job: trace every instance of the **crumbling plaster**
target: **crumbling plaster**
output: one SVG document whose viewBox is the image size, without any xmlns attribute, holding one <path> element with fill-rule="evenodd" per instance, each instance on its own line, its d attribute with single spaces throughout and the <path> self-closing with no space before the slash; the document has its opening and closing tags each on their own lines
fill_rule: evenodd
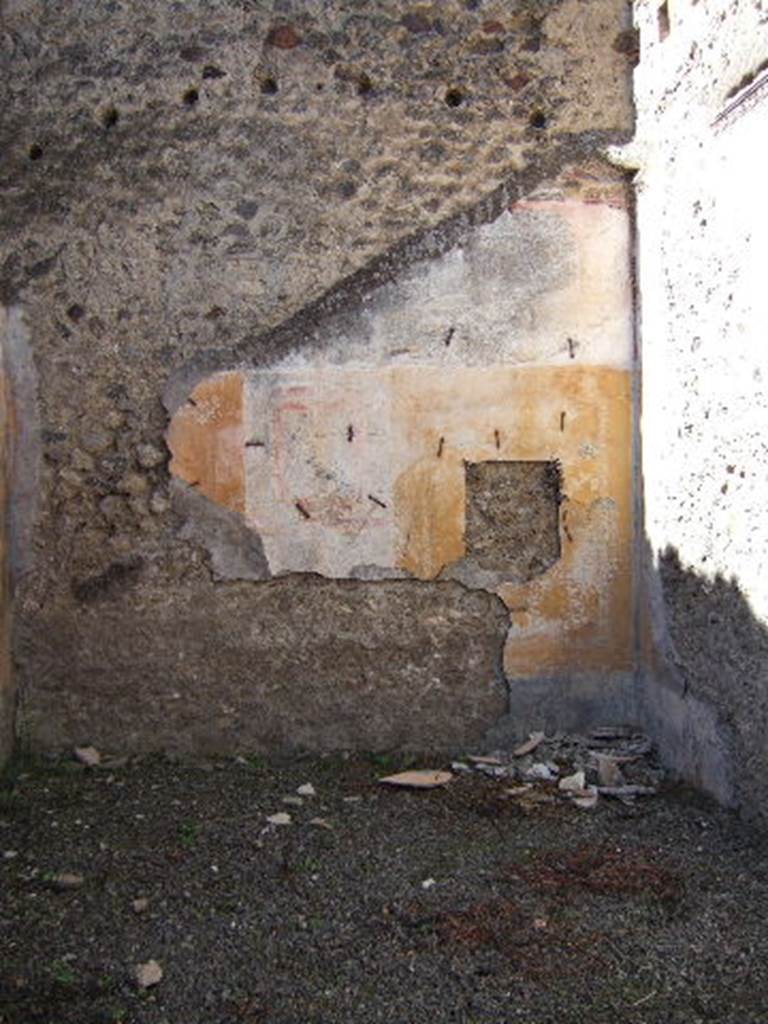
<svg viewBox="0 0 768 1024">
<path fill-rule="evenodd" d="M 424 580 L 452 579 L 499 594 L 511 612 L 511 627 L 503 658 L 506 671 L 516 679 L 569 672 L 632 669 L 632 306 L 629 276 L 629 221 L 622 177 L 605 164 L 573 166 L 443 257 L 412 266 L 399 280 L 371 293 L 357 321 L 347 321 L 338 336 L 328 324 L 328 345 L 318 354 L 292 353 L 268 370 L 219 372 L 198 384 L 175 412 L 169 432 L 172 472 L 201 495 L 244 517 L 263 549 L 265 576 L 307 571 L 338 578 L 409 576 Z M 466 555 L 466 464 L 517 461 L 557 461 L 563 474 L 560 512 L 561 556 L 534 581 L 519 573 L 513 550 L 498 565 L 479 567 Z"/>
</svg>

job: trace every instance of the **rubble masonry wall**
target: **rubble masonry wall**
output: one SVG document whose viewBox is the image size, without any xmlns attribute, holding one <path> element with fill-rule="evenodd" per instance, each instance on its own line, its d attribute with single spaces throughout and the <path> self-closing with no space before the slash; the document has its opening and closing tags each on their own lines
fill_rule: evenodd
<svg viewBox="0 0 768 1024">
<path fill-rule="evenodd" d="M 14 467 L 15 656 L 22 694 L 21 734 L 34 747 L 93 742 L 106 749 L 272 750 L 336 746 L 451 745 L 475 741 L 510 708 L 509 679 L 611 680 L 629 692 L 632 677 L 631 338 L 626 187 L 601 153 L 632 133 L 630 8 L 619 0 L 451 0 L 437 4 L 206 0 L 174 5 L 121 0 L 5 0 L 0 41 L 3 98 L 0 299 L 15 327 L 13 378 L 23 443 Z M 528 487 L 536 532 L 519 557 L 503 559 L 473 526 L 474 550 L 465 550 L 465 510 L 499 524 Z M 539 543 L 554 515 L 542 477 L 505 469 L 467 496 L 464 463 L 550 463 L 560 482 L 555 539 Z"/>
</svg>

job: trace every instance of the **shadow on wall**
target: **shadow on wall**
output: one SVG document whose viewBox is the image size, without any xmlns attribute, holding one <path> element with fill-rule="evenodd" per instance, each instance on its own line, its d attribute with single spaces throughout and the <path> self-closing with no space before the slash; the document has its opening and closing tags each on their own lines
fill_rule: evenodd
<svg viewBox="0 0 768 1024">
<path fill-rule="evenodd" d="M 655 558 L 646 539 L 641 579 L 644 590 L 639 627 L 640 643 L 639 694 L 646 724 L 666 763 L 688 780 L 728 806 L 738 807 L 746 818 L 765 818 L 768 790 L 768 627 L 756 617 L 736 578 L 727 579 L 719 573 L 710 578 L 684 565 L 676 548 L 669 546 Z"/>
</svg>

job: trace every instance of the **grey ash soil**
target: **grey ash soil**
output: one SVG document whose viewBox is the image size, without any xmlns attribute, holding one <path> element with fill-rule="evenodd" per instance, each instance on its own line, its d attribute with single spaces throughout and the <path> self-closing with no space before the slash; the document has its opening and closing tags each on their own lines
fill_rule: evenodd
<svg viewBox="0 0 768 1024">
<path fill-rule="evenodd" d="M 580 811 L 559 801 L 522 808 L 504 795 L 504 784 L 481 776 L 461 777 L 444 789 L 425 792 L 385 789 L 375 778 L 392 765 L 367 757 L 298 759 L 288 763 L 235 762 L 183 763 L 155 757 L 118 767 L 85 768 L 66 760 L 17 763 L 0 792 L 0 1016 L 1 1024 L 237 1024 L 333 1024 L 337 1022 L 476 1022 L 678 1024 L 768 1021 L 768 846 L 733 817 L 684 790 L 672 789 L 633 808 L 604 800 L 595 811 Z M 134 966 L 153 958 L 165 971 L 160 985 L 141 993 L 135 985 Z M 281 799 L 309 780 L 318 792 L 300 807 L 287 806 Z M 61 871 L 83 875 L 80 888 L 56 892 L 51 879 Z M 293 816 L 289 826 L 269 826 L 265 816 L 283 811 Z M 146 897 L 148 909 L 137 914 L 131 902 Z M 332 828 L 309 824 L 314 816 L 325 818 Z"/>
</svg>

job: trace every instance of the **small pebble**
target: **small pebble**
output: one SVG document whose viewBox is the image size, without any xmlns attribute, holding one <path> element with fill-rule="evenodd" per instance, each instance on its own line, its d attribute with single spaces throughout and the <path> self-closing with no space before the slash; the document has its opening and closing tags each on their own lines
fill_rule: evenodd
<svg viewBox="0 0 768 1024">
<path fill-rule="evenodd" d="M 51 886 L 58 891 L 63 891 L 72 890 L 81 887 L 84 883 L 84 879 L 82 875 L 69 872 L 64 872 L 54 875 L 51 879 Z"/>
<path fill-rule="evenodd" d="M 290 824 L 292 820 L 290 814 L 283 812 L 279 812 L 269 816 L 268 815 L 266 820 L 271 824 L 281 826 Z"/>
<path fill-rule="evenodd" d="M 163 976 L 163 970 L 157 961 L 150 960 L 145 963 L 137 965 L 135 969 L 136 980 L 139 988 L 143 990 L 158 984 L 161 980 Z"/>
</svg>

